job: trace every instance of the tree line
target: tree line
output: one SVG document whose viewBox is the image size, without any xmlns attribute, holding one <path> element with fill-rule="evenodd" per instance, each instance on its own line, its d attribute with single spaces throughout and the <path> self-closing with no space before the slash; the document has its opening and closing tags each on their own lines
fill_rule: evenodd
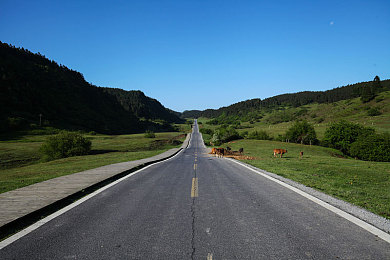
<svg viewBox="0 0 390 260">
<path fill-rule="evenodd" d="M 184 111 L 181 117 L 199 117 L 214 118 L 221 117 L 225 119 L 228 117 L 240 117 L 242 121 L 249 121 L 257 118 L 261 118 L 261 112 L 267 112 L 282 107 L 297 107 L 313 103 L 331 103 L 343 100 L 360 97 L 363 102 L 367 102 L 373 99 L 379 93 L 385 91 L 390 90 L 390 80 L 385 80 L 381 81 L 377 75 L 373 81 L 363 82 L 348 85 L 325 91 L 307 91 L 289 94 L 284 94 L 268 98 L 262 100 L 258 98 L 239 102 L 228 106 L 217 109 L 207 109 L 202 111 L 194 110 Z M 227 122 L 218 122 L 222 124 Z"/>
</svg>

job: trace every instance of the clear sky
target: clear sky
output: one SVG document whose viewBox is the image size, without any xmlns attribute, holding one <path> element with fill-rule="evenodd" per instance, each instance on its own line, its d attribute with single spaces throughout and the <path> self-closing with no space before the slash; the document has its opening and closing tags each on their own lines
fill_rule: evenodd
<svg viewBox="0 0 390 260">
<path fill-rule="evenodd" d="M 41 54 L 83 74 L 87 81 L 97 86 L 114 87 L 129 90 L 141 90 L 148 96 L 158 99 L 164 106 L 179 111 L 194 109 L 216 108 L 252 98 L 265 98 L 280 94 L 309 90 L 325 90 L 352 83 L 371 80 L 377 75 L 382 79 L 390 79 L 390 0 L 333 0 L 323 1 L 315 0 L 299 1 L 191 0 L 83 1 L 0 0 L 0 40 Z"/>
</svg>

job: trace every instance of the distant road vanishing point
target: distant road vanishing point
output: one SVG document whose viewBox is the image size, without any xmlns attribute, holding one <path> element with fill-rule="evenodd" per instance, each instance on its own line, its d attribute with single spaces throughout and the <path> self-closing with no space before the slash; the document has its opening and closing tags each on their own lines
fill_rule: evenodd
<svg viewBox="0 0 390 260">
<path fill-rule="evenodd" d="M 390 259 L 390 243 L 296 192 L 231 160 L 209 156 L 195 121 L 190 146 L 172 158 L 145 168 L 99 193 L 55 218 L 0 250 L 0 259 L 198 259 Z"/>
</svg>

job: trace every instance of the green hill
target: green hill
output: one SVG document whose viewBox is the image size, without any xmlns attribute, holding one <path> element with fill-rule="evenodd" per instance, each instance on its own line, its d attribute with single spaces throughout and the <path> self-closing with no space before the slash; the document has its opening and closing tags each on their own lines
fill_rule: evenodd
<svg viewBox="0 0 390 260">
<path fill-rule="evenodd" d="M 48 59 L 39 53 L 35 54 L 22 48 L 16 48 L 0 41 L 0 101 L 2 105 L 0 112 L 0 118 L 1 124 L 0 131 L 4 132 L 27 128 L 40 124 L 63 129 L 82 130 L 91 130 L 103 133 L 109 133 L 113 134 L 142 132 L 146 129 L 161 130 L 172 130 L 169 124 L 183 121 L 174 112 L 162 106 L 157 100 L 147 97 L 140 91 L 128 91 L 117 89 L 97 87 L 86 82 L 82 74 Z"/>
<path fill-rule="evenodd" d="M 379 81 L 379 76 L 376 81 L 371 81 L 358 83 L 341 87 L 326 91 L 310 91 L 288 94 L 279 95 L 262 100 L 258 98 L 239 102 L 228 106 L 217 109 L 209 109 L 202 111 L 187 111 L 183 112 L 183 117 L 197 117 L 214 118 L 216 124 L 231 123 L 238 121 L 248 122 L 261 120 L 267 114 L 277 111 L 283 111 L 287 109 L 297 108 L 311 104 L 331 104 L 343 100 L 347 100 L 359 98 L 361 104 L 365 104 L 370 102 L 376 98 L 381 93 L 390 89 L 390 80 Z M 284 113 L 273 115 L 276 117 L 269 123 L 274 123 L 287 122 L 295 119 L 305 112 L 298 109 L 298 114 Z"/>
</svg>

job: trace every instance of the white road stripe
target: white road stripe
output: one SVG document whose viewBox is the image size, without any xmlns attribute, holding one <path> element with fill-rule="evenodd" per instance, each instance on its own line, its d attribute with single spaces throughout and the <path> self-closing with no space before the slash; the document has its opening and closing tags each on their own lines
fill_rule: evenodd
<svg viewBox="0 0 390 260">
<path fill-rule="evenodd" d="M 281 185 L 301 195 L 318 204 L 331 211 L 344 218 L 357 225 L 378 237 L 389 243 L 390 243 L 390 234 L 387 233 L 364 221 L 350 214 L 331 205 L 305 192 L 288 184 L 281 181 L 259 171 L 245 165 L 235 160 L 229 158 L 225 158 L 240 165 L 260 175 Z"/>
</svg>

